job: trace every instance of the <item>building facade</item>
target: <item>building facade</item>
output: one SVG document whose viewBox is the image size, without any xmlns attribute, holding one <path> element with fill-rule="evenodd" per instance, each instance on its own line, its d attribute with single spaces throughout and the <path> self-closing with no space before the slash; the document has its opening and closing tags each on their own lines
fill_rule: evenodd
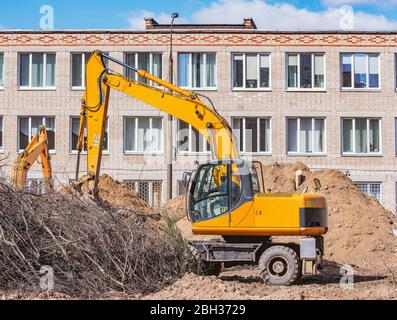
<svg viewBox="0 0 397 320">
<path fill-rule="evenodd" d="M 243 156 L 267 163 L 302 161 L 312 169 L 334 168 L 347 172 L 362 190 L 377 197 L 386 208 L 396 211 L 397 167 L 396 144 L 397 103 L 396 76 L 397 33 L 377 32 L 273 32 L 257 30 L 253 21 L 247 18 L 242 25 L 176 25 L 174 33 L 175 82 L 181 86 L 200 92 L 211 99 L 218 110 L 232 125 Z M 146 31 L 0 31 L 0 154 L 3 176 L 8 179 L 13 161 L 42 123 L 49 129 L 53 169 L 58 184 L 67 183 L 74 178 L 77 155 L 75 149 L 81 100 L 84 89 L 85 64 L 90 52 L 99 49 L 118 59 L 148 71 L 164 79 L 168 80 L 170 43 L 169 26 L 159 25 L 152 19 L 147 19 Z M 102 165 L 103 171 L 135 188 L 151 204 L 158 205 L 166 199 L 166 167 L 168 156 L 167 115 L 151 107 L 117 92 L 112 92 L 111 97 L 104 155 Z M 209 158 L 208 145 L 187 125 L 174 120 L 173 125 L 175 151 L 174 166 L 174 195 L 178 193 L 184 170 L 193 169 L 195 160 L 202 161 Z M 40 168 L 37 164 L 29 174 L 30 184 L 34 187 L 41 176 Z M 132 78 L 136 77 L 111 62 L 109 68 Z"/>
</svg>

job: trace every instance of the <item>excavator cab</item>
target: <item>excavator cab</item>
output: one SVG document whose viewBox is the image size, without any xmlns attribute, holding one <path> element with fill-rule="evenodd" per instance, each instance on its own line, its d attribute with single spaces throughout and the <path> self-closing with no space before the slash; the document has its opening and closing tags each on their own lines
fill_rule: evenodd
<svg viewBox="0 0 397 320">
<path fill-rule="evenodd" d="M 259 187 L 257 175 L 255 170 L 250 168 L 248 163 L 239 159 L 232 159 L 228 160 L 217 160 L 201 164 L 196 171 L 191 184 L 188 198 L 189 216 L 193 223 L 214 219 L 229 214 L 234 210 L 241 206 L 245 203 L 253 200 L 254 194 L 259 192 Z"/>
</svg>

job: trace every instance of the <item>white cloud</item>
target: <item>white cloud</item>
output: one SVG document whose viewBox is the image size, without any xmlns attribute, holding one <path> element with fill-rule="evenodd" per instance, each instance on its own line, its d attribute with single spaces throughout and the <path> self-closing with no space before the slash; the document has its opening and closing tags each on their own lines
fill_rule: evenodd
<svg viewBox="0 0 397 320">
<path fill-rule="evenodd" d="M 381 0 L 383 1 L 375 0 L 322 0 L 322 3 L 327 6 L 335 6 L 350 5 L 354 6 L 355 5 L 372 5 L 382 7 L 394 6 L 397 5 L 397 0 Z"/>
<path fill-rule="evenodd" d="M 191 20 L 195 23 L 241 23 L 243 17 L 253 17 L 259 29 L 280 30 L 332 30 L 341 29 L 340 24 L 342 18 L 339 8 L 328 8 L 322 12 L 311 11 L 307 9 L 300 9 L 290 4 L 282 3 L 270 4 L 263 0 L 217 0 L 207 7 L 203 7 L 193 14 Z M 361 12 L 356 12 L 354 16 L 354 29 L 361 30 L 397 30 L 397 21 L 388 20 L 385 16 L 372 14 Z"/>
<path fill-rule="evenodd" d="M 204 6 L 187 18 L 182 17 L 177 20 L 178 23 L 242 23 L 243 18 L 252 17 L 255 21 L 259 29 L 272 30 L 337 30 L 341 29 L 341 22 L 344 18 L 338 7 L 331 6 L 321 11 L 312 11 L 308 9 L 301 9 L 289 4 L 283 2 L 272 4 L 266 2 L 266 0 L 215 0 L 210 5 Z M 359 30 L 383 30 L 388 31 L 393 30 L 397 30 L 397 20 L 389 20 L 384 15 L 367 13 L 362 11 L 355 11 L 354 16 L 354 29 Z M 144 17 L 152 17 L 160 23 L 170 23 L 170 13 L 158 13 L 142 10 L 142 11 L 131 13 L 127 18 L 130 29 L 144 29 Z M 369 2 L 374 0 L 323 0 L 332 3 L 348 3 Z M 397 3 L 397 0 L 389 0 L 387 1 Z"/>
</svg>

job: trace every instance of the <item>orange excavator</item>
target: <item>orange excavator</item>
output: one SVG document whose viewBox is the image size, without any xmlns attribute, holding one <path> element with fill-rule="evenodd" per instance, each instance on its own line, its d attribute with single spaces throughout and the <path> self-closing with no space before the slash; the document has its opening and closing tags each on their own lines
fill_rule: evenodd
<svg viewBox="0 0 397 320">
<path fill-rule="evenodd" d="M 45 126 L 41 125 L 38 132 L 32 139 L 26 148 L 18 157 L 15 161 L 13 165 L 12 172 L 12 184 L 15 189 L 25 189 L 26 187 L 27 174 L 29 170 L 35 162 L 40 157 L 44 180 L 44 184 L 47 190 L 53 190 L 53 183 L 51 163 L 50 158 L 48 146 L 48 138 L 47 131 Z"/>
</svg>

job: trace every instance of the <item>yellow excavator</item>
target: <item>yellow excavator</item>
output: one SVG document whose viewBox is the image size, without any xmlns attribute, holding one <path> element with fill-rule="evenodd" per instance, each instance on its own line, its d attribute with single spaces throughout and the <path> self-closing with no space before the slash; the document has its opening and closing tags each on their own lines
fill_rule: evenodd
<svg viewBox="0 0 397 320">
<path fill-rule="evenodd" d="M 87 129 L 87 172 L 95 182 L 93 193 L 97 193 L 110 92 L 113 89 L 146 103 L 189 124 L 200 132 L 211 146 L 212 160 L 198 165 L 196 170 L 189 175 L 187 197 L 188 217 L 192 224 L 193 234 L 222 236 L 222 241 L 195 241 L 189 242 L 206 275 L 218 275 L 222 267 L 229 267 L 239 265 L 257 265 L 265 283 L 276 285 L 289 285 L 295 283 L 302 274 L 314 274 L 322 269 L 324 249 L 323 236 L 328 231 L 328 218 L 326 200 L 318 194 L 265 194 L 261 164 L 241 160 L 232 130 L 227 121 L 219 114 L 210 100 L 201 94 L 183 89 L 156 77 L 143 70 L 139 70 L 101 52 L 97 51 L 91 55 L 86 68 L 86 89 L 82 103 L 79 138 L 77 147 L 78 153 L 76 180 L 79 176 L 80 158 L 83 147 L 85 125 Z M 147 85 L 128 78 L 109 69 L 106 65 L 108 60 L 136 73 L 141 78 L 149 80 Z M 276 243 L 271 239 L 276 236 L 296 236 L 291 243 Z"/>
<path fill-rule="evenodd" d="M 27 174 L 29 170 L 35 162 L 40 157 L 43 174 L 44 187 L 48 190 L 53 190 L 52 170 L 48 146 L 48 138 L 47 131 L 45 126 L 41 125 L 38 132 L 32 139 L 24 151 L 18 156 L 13 165 L 12 172 L 12 184 L 15 189 L 25 189 L 26 187 Z"/>
</svg>

